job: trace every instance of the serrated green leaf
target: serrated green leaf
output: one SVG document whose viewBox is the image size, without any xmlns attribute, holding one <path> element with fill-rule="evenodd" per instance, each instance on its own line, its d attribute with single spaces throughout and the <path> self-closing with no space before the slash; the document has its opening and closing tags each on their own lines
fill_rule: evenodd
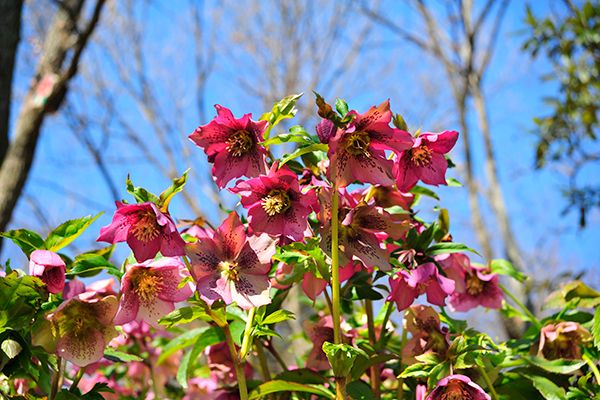
<svg viewBox="0 0 600 400">
<path fill-rule="evenodd" d="M 107 347 L 104 352 L 104 357 L 110 360 L 118 362 L 126 362 L 124 363 L 135 361 L 143 361 L 143 358 L 136 355 L 126 353 L 118 350 L 112 347 Z"/>
<path fill-rule="evenodd" d="M 44 241 L 42 237 L 35 232 L 30 230 L 24 229 L 18 229 L 0 233 L 0 236 L 10 239 L 14 243 L 29 257 L 31 253 L 35 250 L 40 249 L 44 249 Z"/>
<path fill-rule="evenodd" d="M 207 347 L 225 341 L 225 336 L 221 329 L 214 327 L 210 327 L 202 332 L 197 336 L 192 349 L 184 354 L 177 372 L 176 379 L 184 388 L 187 388 L 187 380 L 191 374 L 194 361 L 198 358 L 202 351 Z"/>
<path fill-rule="evenodd" d="M 160 203 L 159 197 L 152 193 L 141 187 L 135 187 L 132 182 L 129 175 L 128 175 L 126 179 L 126 188 L 127 192 L 131 194 L 135 199 L 137 203 L 143 203 L 150 202 L 156 204 Z"/>
<path fill-rule="evenodd" d="M 55 252 L 65 247 L 82 234 L 94 221 L 100 217 L 103 213 L 100 213 L 94 216 L 89 215 L 85 217 L 71 220 L 65 222 L 50 232 L 45 241 L 44 244 L 47 249 Z"/>
<path fill-rule="evenodd" d="M 524 376 L 532 381 L 533 385 L 540 393 L 547 400 L 566 400 L 566 395 L 564 389 L 558 386 L 549 379 L 542 376 L 533 375 L 531 376 Z"/>
<path fill-rule="evenodd" d="M 204 309 L 198 306 L 188 306 L 186 307 L 178 308 L 167 315 L 159 319 L 159 324 L 167 327 L 168 328 L 182 324 L 188 323 L 194 320 L 199 319 L 206 321 L 210 321 L 213 320 L 209 316 Z"/>
<path fill-rule="evenodd" d="M 280 166 L 282 166 L 289 161 L 308 153 L 311 153 L 317 151 L 321 151 L 326 152 L 328 148 L 327 144 L 318 143 L 314 143 L 307 146 L 301 147 L 297 149 L 292 153 L 285 156 L 281 159 Z"/>
<path fill-rule="evenodd" d="M 491 272 L 512 277 L 513 278 L 520 282 L 524 282 L 527 278 L 527 276 L 515 268 L 512 263 L 506 260 L 502 259 L 495 259 L 490 262 L 490 266 Z"/>
<path fill-rule="evenodd" d="M 272 313 L 265 318 L 262 322 L 263 325 L 268 325 L 292 319 L 295 319 L 295 315 L 291 312 L 287 310 L 281 309 Z"/>
<path fill-rule="evenodd" d="M 408 126 L 405 120 L 401 114 L 395 113 L 392 121 L 394 126 L 399 129 L 404 131 L 408 131 Z"/>
<path fill-rule="evenodd" d="M 547 360 L 543 358 L 535 356 L 524 356 L 523 359 L 530 364 L 536 366 L 545 370 L 549 372 L 560 374 L 570 374 L 575 371 L 579 370 L 584 364 L 585 366 L 585 361 L 575 360 L 558 359 L 554 360 Z"/>
<path fill-rule="evenodd" d="M 157 205 L 158 205 L 162 212 L 167 212 L 169 204 L 174 195 L 182 191 L 187 181 L 187 176 L 189 169 L 183 173 L 181 177 L 173 179 L 172 184 L 160 194 Z"/>
<path fill-rule="evenodd" d="M 298 392 L 316 394 L 321 399 L 335 400 L 335 395 L 322 386 L 312 385 L 286 381 L 276 380 L 272 380 L 260 385 L 249 394 L 249 400 L 255 400 L 260 399 L 269 394 L 281 392 Z"/>
<path fill-rule="evenodd" d="M 336 104 L 335 104 L 337 112 L 339 113 L 342 118 L 345 117 L 349 110 L 348 103 L 347 105 L 346 101 L 340 98 L 336 98 Z"/>
<path fill-rule="evenodd" d="M 11 328 L 17 331 L 30 326 L 32 320 L 36 314 L 41 308 L 42 303 L 48 299 L 48 293 L 43 282 L 38 277 L 28 276 L 19 277 L 16 271 L 15 271 L 0 279 L 0 328 Z"/>
<path fill-rule="evenodd" d="M 298 110 L 294 107 L 297 101 L 304 94 L 302 93 L 287 96 L 274 104 L 271 111 L 264 114 L 260 117 L 260 120 L 265 120 L 270 123 L 265 131 L 263 137 L 266 141 L 269 137 L 271 130 L 283 120 L 286 119 L 293 118 L 296 114 Z"/>
</svg>

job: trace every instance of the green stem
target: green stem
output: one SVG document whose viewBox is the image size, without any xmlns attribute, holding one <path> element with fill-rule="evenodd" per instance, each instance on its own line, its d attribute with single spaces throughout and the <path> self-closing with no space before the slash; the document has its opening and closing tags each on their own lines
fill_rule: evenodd
<svg viewBox="0 0 600 400">
<path fill-rule="evenodd" d="M 490 378 L 485 370 L 485 368 L 478 365 L 478 369 L 480 372 L 490 392 L 491 396 L 493 400 L 499 400 L 498 395 L 495 390 L 492 383 Z"/>
<path fill-rule="evenodd" d="M 518 299 L 502 284 L 499 284 L 500 287 L 503 291 L 521 310 L 530 320 L 537 328 L 541 328 L 542 326 L 540 322 L 530 310 Z"/>
<path fill-rule="evenodd" d="M 189 260 L 187 256 L 182 256 L 184 263 L 186 266 L 189 272 L 191 273 L 192 269 L 192 267 Z"/>
<path fill-rule="evenodd" d="M 62 373 L 62 365 L 63 365 L 61 357 L 57 357 L 57 370 L 53 378 L 51 386 L 51 391 L 48 399 L 50 400 L 54 400 L 58 392 L 59 387 Z"/>
<path fill-rule="evenodd" d="M 403 385 L 404 381 L 403 377 L 398 379 L 397 398 L 399 400 L 403 400 L 404 398 L 404 392 Z M 401 351 L 405 346 L 407 342 L 407 330 L 403 329 L 402 333 L 401 344 Z M 404 369 L 404 364 L 401 363 L 400 368 L 400 373 L 402 373 Z"/>
<path fill-rule="evenodd" d="M 245 360 L 250 350 L 253 324 L 254 317 L 256 312 L 256 307 L 252 307 L 249 311 L 244 332 L 240 353 L 240 360 Z"/>
<path fill-rule="evenodd" d="M 80 368 L 77 373 L 71 385 L 69 390 L 70 392 L 74 392 L 83 376 L 85 372 L 85 368 Z"/>
<path fill-rule="evenodd" d="M 269 369 L 268 364 L 264 350 L 264 346 L 260 340 L 255 340 L 254 342 L 256 351 L 259 361 L 263 378 L 265 382 L 271 380 L 271 375 Z"/>
<path fill-rule="evenodd" d="M 340 287 L 339 264 L 339 250 L 338 231 L 339 227 L 338 222 L 338 199 L 339 195 L 336 184 L 332 189 L 331 222 L 332 226 L 331 232 L 332 238 L 331 252 L 332 262 L 331 268 L 332 304 L 332 313 L 334 333 L 334 343 L 339 344 L 342 342 L 340 312 Z"/>
<path fill-rule="evenodd" d="M 234 341 L 232 337 L 229 325 L 225 325 L 223 328 L 226 340 L 231 356 L 233 362 L 237 380 L 240 397 L 240 400 L 248 400 L 248 392 L 245 375 L 244 368 L 244 361 L 240 359 L 240 358 L 236 350 Z"/>
<path fill-rule="evenodd" d="M 381 330 L 379 338 L 377 344 L 380 348 L 384 343 L 383 340 L 387 332 L 386 329 L 390 316 L 394 309 L 394 304 L 391 302 L 386 302 L 386 312 L 381 326 Z"/>
<path fill-rule="evenodd" d="M 600 372 L 592 359 L 590 359 L 588 355 L 584 354 L 582 358 L 588 365 L 592 371 L 598 384 L 600 384 Z"/>
<path fill-rule="evenodd" d="M 365 312 L 367 317 L 368 335 L 370 344 L 375 348 L 377 343 L 376 338 L 374 319 L 373 306 L 371 300 L 365 299 Z M 380 365 L 376 364 L 370 367 L 370 380 L 371 386 L 376 400 L 381 398 L 381 379 L 379 371 L 379 366 Z"/>
</svg>

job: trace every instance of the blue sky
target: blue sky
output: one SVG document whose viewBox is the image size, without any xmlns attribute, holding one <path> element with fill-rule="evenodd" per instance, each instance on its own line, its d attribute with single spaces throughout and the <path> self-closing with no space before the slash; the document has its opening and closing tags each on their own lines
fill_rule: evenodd
<svg viewBox="0 0 600 400">
<path fill-rule="evenodd" d="M 578 230 L 576 214 L 560 215 L 566 201 L 560 196 L 561 176 L 552 170 L 536 171 L 532 169 L 535 141 L 532 119 L 548 112 L 541 99 L 557 90 L 554 85 L 541 82 L 541 75 L 549 71 L 549 64 L 541 60 L 533 61 L 519 50 L 525 38 L 523 33 L 524 7 L 523 2 L 512 2 L 508 11 L 494 58 L 485 83 L 493 137 L 502 186 L 517 238 L 529 259 L 544 259 L 550 255 L 559 270 L 593 270 L 592 283 L 599 284 L 600 257 L 596 248 L 600 235 L 600 215 L 596 210 L 589 215 L 587 229 Z M 390 97 L 393 110 L 404 115 L 412 128 L 420 127 L 425 130 L 458 129 L 445 76 L 438 61 L 403 43 L 387 30 L 377 26 L 365 51 L 355 59 L 339 92 L 330 93 L 331 88 L 317 88 L 328 95 L 344 97 L 351 107 L 361 111 Z M 93 240 L 101 227 L 109 222 L 114 208 L 107 189 L 89 156 L 66 126 L 60 114 L 45 121 L 42 137 L 26 189 L 27 195 L 36 199 L 50 225 L 57 225 L 64 220 L 101 211 L 106 213 L 74 246 L 81 251 L 94 247 Z M 210 185 L 204 153 L 185 138 L 196 126 L 207 122 L 198 120 L 193 89 L 195 74 L 192 59 L 192 41 L 185 1 L 176 3 L 155 2 L 146 16 L 149 39 L 145 48 L 151 55 L 149 69 L 156 72 L 151 84 L 158 94 L 157 100 L 165 114 L 177 113 L 172 98 L 180 99 L 185 106 L 169 138 L 177 149 L 195 151 L 194 170 L 198 173 L 189 186 L 194 196 L 204 196 L 203 189 Z M 236 25 L 230 14 L 221 18 L 223 25 L 207 19 L 204 26 L 208 34 L 214 27 L 215 67 L 207 82 L 204 114 L 210 119 L 215 114 L 212 105 L 217 103 L 230 107 L 236 115 L 252 111 L 256 119 L 265 111 L 258 100 L 240 86 L 239 77 L 261 79 L 261 69 L 256 65 L 231 62 L 231 53 L 241 54 L 227 39 Z M 149 163 L 125 141 L 117 136 L 105 147 L 111 174 L 125 198 L 124 179 L 129 172 L 134 182 L 157 192 L 168 185 L 167 180 L 157 174 Z M 450 210 L 455 240 L 475 245 L 470 226 L 465 188 L 440 188 L 442 205 Z M 33 213 L 30 201 L 21 198 L 11 228 L 25 227 L 36 230 L 43 230 L 40 218 Z M 117 87 L 114 102 L 141 132 L 150 128 L 128 97 L 120 95 Z M 419 27 L 412 15 L 389 0 L 382 5 L 385 12 L 417 34 Z M 22 93 L 29 80 L 26 56 L 31 47 L 26 44 L 21 46 L 16 78 L 17 94 Z M 85 96 L 76 96 L 76 107 L 96 119 L 110 117 L 101 105 Z M 93 49 L 84 56 L 84 62 L 110 67 L 100 51 Z M 14 245 L 6 243 L 2 258 L 11 257 L 15 266 L 25 262 Z M 188 218 L 193 216 L 184 207 L 181 197 L 173 201 L 172 214 L 176 217 Z M 208 200 L 202 202 L 215 223 L 218 218 L 216 206 Z M 547 12 L 546 2 L 533 2 L 534 11 L 539 14 Z M 306 94 L 299 107 L 314 107 L 312 95 Z M 86 87 L 86 80 L 81 75 L 73 86 L 78 90 Z M 478 175 L 482 176 L 481 153 L 478 149 L 476 156 Z M 98 142 L 106 132 L 94 127 L 93 136 Z M 472 114 L 469 121 L 476 137 L 477 125 Z M 460 163 L 460 143 L 452 157 Z M 310 87 L 298 87 L 296 91 L 310 93 Z M 339 47 L 347 45 L 349 38 L 342 38 Z M 181 173 L 187 167 L 180 161 L 178 168 Z M 370 76 L 380 68 L 388 72 Z M 543 271 L 544 263 L 538 263 L 536 271 Z M 310 130 L 314 129 L 315 119 L 306 126 Z M 454 170 L 448 175 L 461 179 Z M 149 147 L 156 146 L 149 135 Z M 19 109 L 13 108 L 13 121 Z M 482 149 L 481 143 L 475 142 L 475 148 Z M 209 8 L 218 3 L 206 2 Z M 123 58 L 132 56 L 123 52 Z"/>
</svg>

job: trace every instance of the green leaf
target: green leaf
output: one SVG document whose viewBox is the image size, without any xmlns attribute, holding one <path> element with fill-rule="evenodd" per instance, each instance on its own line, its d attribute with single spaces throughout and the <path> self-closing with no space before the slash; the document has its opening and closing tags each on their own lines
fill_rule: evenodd
<svg viewBox="0 0 600 400">
<path fill-rule="evenodd" d="M 594 339 L 594 344 L 599 351 L 600 349 L 600 306 L 595 309 L 592 330 L 592 335 Z"/>
<path fill-rule="evenodd" d="M 201 319 L 205 321 L 213 321 L 210 317 L 202 307 L 196 306 L 189 306 L 176 309 L 164 317 L 160 318 L 159 323 L 169 328 L 178 325 L 188 323 L 192 321 L 197 319 Z"/>
<path fill-rule="evenodd" d="M 399 129 L 404 131 L 408 131 L 408 126 L 405 120 L 402 115 L 397 113 L 396 115 L 395 113 L 392 121 L 394 126 Z"/>
<path fill-rule="evenodd" d="M 328 144 L 317 143 L 302 147 L 297 149 L 292 153 L 285 156 L 281 159 L 280 166 L 282 166 L 289 161 L 308 153 L 311 153 L 317 151 L 321 151 L 326 152 L 328 148 Z"/>
<path fill-rule="evenodd" d="M 318 373 L 310 369 L 295 369 L 291 370 L 285 371 L 276 376 L 275 380 L 289 381 L 298 383 L 309 384 L 321 384 L 326 382 L 325 378 Z"/>
<path fill-rule="evenodd" d="M 182 191 L 186 183 L 189 169 L 183 173 L 181 177 L 173 179 L 172 184 L 160 194 L 159 199 L 157 204 L 163 212 L 167 212 L 169 204 L 173 196 L 177 193 Z"/>
<path fill-rule="evenodd" d="M 422 195 L 433 198 L 437 200 L 440 200 L 439 196 L 436 193 L 429 189 L 424 187 L 420 186 L 417 185 L 410 190 L 410 193 L 417 195 Z"/>
<path fill-rule="evenodd" d="M 183 333 L 171 340 L 163 349 L 157 361 L 158 366 L 160 364 L 172 354 L 177 351 L 195 343 L 195 347 L 202 347 L 202 350 L 207 347 L 224 341 L 225 337 L 221 329 L 214 327 L 201 327 Z"/>
<path fill-rule="evenodd" d="M 15 358 L 23 349 L 20 343 L 12 339 L 5 339 L 0 346 L 1 349 L 8 358 L 11 359 Z"/>
<path fill-rule="evenodd" d="M 68 277 L 80 276 L 81 277 L 89 277 L 94 276 L 104 271 L 105 271 L 121 280 L 122 274 L 120 269 L 108 261 L 106 257 L 97 253 L 85 253 L 75 257 L 71 267 L 68 272 Z"/>
<path fill-rule="evenodd" d="M 18 229 L 0 233 L 0 236 L 7 238 L 13 241 L 16 245 L 20 247 L 23 252 L 29 257 L 31 253 L 35 250 L 40 249 L 44 249 L 44 241 L 42 237 L 35 232 L 25 229 Z"/>
<path fill-rule="evenodd" d="M 193 363 L 199 356 L 202 351 L 207 347 L 225 341 L 225 336 L 219 328 L 211 327 L 202 332 L 197 336 L 192 349 L 184 354 L 184 356 L 181 361 L 176 377 L 177 381 L 185 388 L 187 388 L 187 381 L 192 371 Z"/>
<path fill-rule="evenodd" d="M 62 389 L 60 392 L 56 393 L 56 395 L 55 400 L 80 400 L 80 397 L 71 392 L 67 389 Z"/>
<path fill-rule="evenodd" d="M 374 365 L 382 364 L 386 362 L 395 358 L 395 356 L 390 354 L 381 354 L 368 358 L 362 357 L 358 357 L 355 361 L 351 371 L 351 379 L 359 379 L 365 372 L 369 368 Z"/>
<path fill-rule="evenodd" d="M 509 276 L 515 279 L 520 282 L 524 282 L 527 278 L 527 276 L 515 268 L 512 263 L 506 260 L 502 259 L 493 259 L 490 264 L 490 268 L 493 273 L 497 273 L 501 275 Z"/>
<path fill-rule="evenodd" d="M 549 379 L 542 376 L 532 375 L 534 376 L 525 376 L 532 381 L 533 385 L 540 393 L 547 400 L 566 400 L 566 395 L 564 389 L 558 386 Z"/>
<path fill-rule="evenodd" d="M 346 114 L 348 114 L 349 109 L 348 105 L 345 100 L 341 99 L 342 98 L 337 98 L 336 101 L 336 109 L 342 118 L 346 116 Z"/>
<path fill-rule="evenodd" d="M 368 356 L 364 350 L 359 349 L 347 344 L 335 344 L 325 341 L 322 346 L 322 348 L 328 359 L 333 371 L 335 377 L 345 377 L 349 375 L 352 368 L 357 357 L 361 355 L 368 358 Z"/>
<path fill-rule="evenodd" d="M 272 313 L 265 318 L 262 322 L 263 325 L 268 325 L 292 319 L 296 319 L 293 313 L 287 310 L 281 309 Z"/>
<path fill-rule="evenodd" d="M 38 277 L 27 276 L 19 277 L 16 271 L 15 271 L 0 279 L 0 328 L 11 328 L 18 331 L 24 328 L 30 328 L 32 320 L 44 301 L 48 300 L 48 293 L 43 282 Z"/>
<path fill-rule="evenodd" d="M 303 93 L 288 95 L 278 102 L 274 104 L 271 111 L 264 114 L 259 119 L 269 121 L 269 125 L 264 133 L 264 139 L 267 140 L 273 127 L 280 123 L 284 119 L 294 118 L 298 110 L 294 107 L 298 99 L 299 100 Z"/>
<path fill-rule="evenodd" d="M 580 281 L 573 281 L 568 283 L 560 289 L 550 294 L 546 300 L 543 309 L 552 308 L 559 308 L 574 300 L 578 300 L 578 306 L 584 308 L 594 308 L 600 305 L 600 292 L 599 292 Z"/>
<path fill-rule="evenodd" d="M 55 252 L 63 248 L 69 244 L 79 236 L 98 218 L 103 214 L 101 213 L 94 216 L 88 216 L 81 218 L 70 220 L 65 222 L 50 232 L 44 243 L 47 249 Z"/>
<path fill-rule="evenodd" d="M 137 203 L 143 203 L 150 202 L 156 204 L 160 203 L 159 197 L 152 193 L 141 187 L 134 187 L 129 175 L 128 175 L 126 179 L 126 186 L 127 192 L 131 194 L 135 199 Z"/>
<path fill-rule="evenodd" d="M 269 394 L 280 392 L 299 392 L 315 394 L 321 399 L 335 400 L 335 395 L 323 387 L 322 386 L 303 384 L 293 382 L 278 380 L 272 380 L 260 385 L 249 394 L 249 400 L 255 400 L 260 399 Z"/>
<path fill-rule="evenodd" d="M 192 356 L 192 352 L 186 352 L 181 359 L 180 362 L 176 377 L 177 382 L 185 389 L 187 389 L 188 369 L 189 368 Z"/>
<path fill-rule="evenodd" d="M 426 251 L 426 254 L 430 256 L 468 251 L 473 253 L 478 254 L 475 250 L 461 243 L 449 242 L 442 242 L 431 245 Z"/>
<path fill-rule="evenodd" d="M 523 359 L 530 364 L 541 368 L 549 372 L 560 374 L 570 374 L 580 369 L 584 364 L 585 366 L 585 361 L 575 360 L 555 359 L 557 360 L 547 360 L 543 358 L 535 356 L 524 356 Z"/>
<path fill-rule="evenodd" d="M 376 398 L 370 386 L 366 383 L 360 380 L 356 380 L 349 383 L 346 388 L 347 392 L 351 399 L 356 400 L 375 400 Z"/>
<path fill-rule="evenodd" d="M 143 361 L 143 358 L 136 355 L 126 353 L 118 350 L 112 347 L 107 347 L 104 352 L 104 357 L 110 360 L 118 362 L 123 362 L 125 363 L 135 361 Z"/>
<path fill-rule="evenodd" d="M 461 187 L 463 186 L 461 182 L 454 178 L 447 178 L 446 181 L 447 185 L 451 187 Z"/>
</svg>

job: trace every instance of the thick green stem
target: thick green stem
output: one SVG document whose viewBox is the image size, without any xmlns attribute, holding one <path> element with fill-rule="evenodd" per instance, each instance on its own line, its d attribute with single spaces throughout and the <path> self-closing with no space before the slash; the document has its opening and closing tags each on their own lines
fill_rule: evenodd
<svg viewBox="0 0 600 400">
<path fill-rule="evenodd" d="M 339 244 L 338 231 L 339 227 L 338 220 L 338 208 L 339 194 L 336 185 L 334 185 L 332 194 L 331 211 L 331 230 L 332 240 L 331 251 L 332 263 L 331 268 L 332 304 L 332 313 L 334 333 L 334 343 L 339 345 L 342 341 L 341 328 L 340 295 L 339 259 Z"/>
<path fill-rule="evenodd" d="M 235 370 L 237 379 L 239 392 L 240 396 L 240 400 L 248 400 L 248 393 L 245 374 L 244 369 L 244 361 L 240 360 L 238 353 L 236 350 L 234 341 L 232 337 L 229 325 L 225 325 L 223 328 L 227 344 L 231 355 Z"/>
<path fill-rule="evenodd" d="M 380 348 L 384 343 L 383 339 L 384 339 L 387 332 L 386 328 L 389 321 L 389 319 L 394 308 L 394 304 L 391 302 L 386 302 L 386 312 L 384 316 L 383 322 L 382 322 L 380 335 L 378 340 L 376 348 Z"/>
<path fill-rule="evenodd" d="M 69 391 L 74 392 L 83 376 L 85 372 L 85 368 L 80 368 L 75 376 L 71 385 Z"/>
<path fill-rule="evenodd" d="M 490 393 L 493 400 L 498 400 L 498 395 L 495 390 L 491 381 L 484 367 L 478 366 L 478 368 L 484 380 L 485 381 Z"/>
<path fill-rule="evenodd" d="M 585 362 L 586 360 L 586 362 L 592 371 L 598 384 L 600 384 L 600 372 L 597 367 L 594 361 L 586 354 L 585 353 L 582 357 Z"/>
<path fill-rule="evenodd" d="M 245 360 L 250 350 L 251 344 L 252 343 L 251 338 L 254 317 L 256 312 L 256 308 L 254 307 L 249 310 L 244 333 L 241 346 L 240 353 L 240 360 Z"/>
<path fill-rule="evenodd" d="M 500 284 L 500 286 L 503 291 L 521 310 L 530 320 L 537 328 L 541 328 L 542 326 L 540 322 L 531 311 L 508 290 L 504 285 Z"/>
<path fill-rule="evenodd" d="M 48 399 L 50 400 L 54 400 L 58 392 L 60 385 L 61 377 L 63 372 L 62 365 L 63 367 L 62 358 L 58 356 L 57 361 L 57 370 L 53 378 L 51 386 L 51 391 Z"/>
<path fill-rule="evenodd" d="M 371 300 L 365 299 L 365 311 L 367 318 L 368 334 L 370 345 L 376 348 L 377 343 L 374 320 L 373 306 Z M 376 399 L 381 399 L 381 379 L 379 370 L 379 366 L 380 365 L 376 364 L 370 367 L 370 381 L 372 390 Z"/>
</svg>

